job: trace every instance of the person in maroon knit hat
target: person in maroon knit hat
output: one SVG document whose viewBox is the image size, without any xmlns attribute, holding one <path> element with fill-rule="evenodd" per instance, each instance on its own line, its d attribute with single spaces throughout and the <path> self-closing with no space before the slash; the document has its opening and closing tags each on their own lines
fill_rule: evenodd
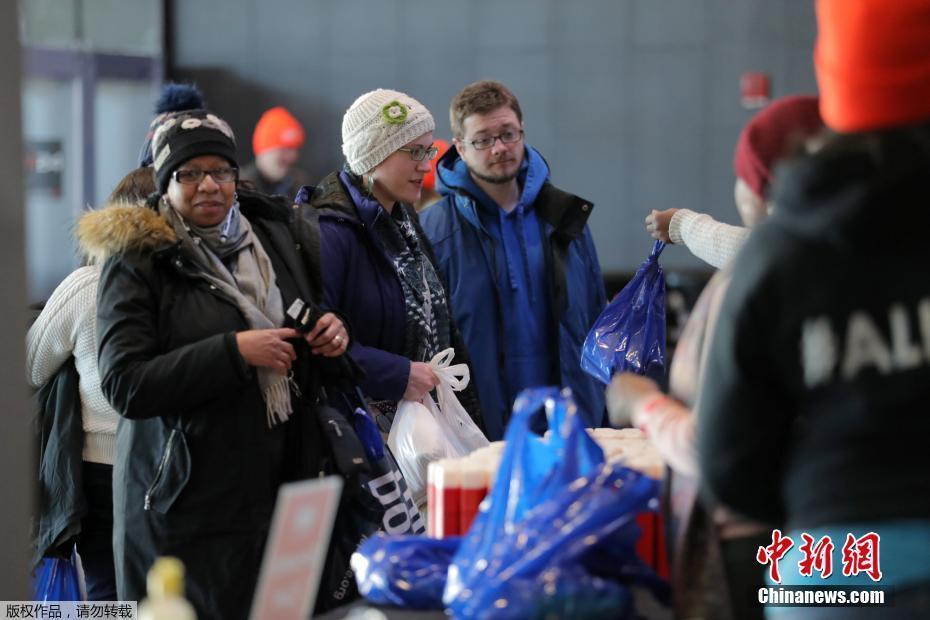
<svg viewBox="0 0 930 620">
<path fill-rule="evenodd" d="M 674 208 L 661 211 L 652 210 L 645 220 L 646 229 L 652 237 L 668 243 L 683 244 L 697 257 L 717 268 L 723 267 L 736 253 L 747 237 L 750 229 L 767 215 L 770 207 L 766 195 L 773 178 L 775 165 L 792 150 L 794 143 L 819 131 L 824 125 L 819 113 L 817 96 L 793 95 L 775 100 L 752 118 L 740 133 L 734 155 L 734 170 L 736 177 L 734 192 L 737 209 L 744 226 L 733 226 L 715 221 L 710 215 L 695 212 L 691 210 Z"/>
<path fill-rule="evenodd" d="M 762 566 L 755 562 L 755 552 L 759 544 L 768 544 L 772 528 L 748 520 L 722 506 L 702 502 L 697 496 L 698 474 L 695 434 L 698 399 L 707 349 L 721 301 L 729 283 L 731 269 L 727 265 L 712 278 L 697 301 L 682 332 L 670 370 L 668 396 L 652 380 L 629 372 L 615 376 L 607 390 L 608 411 L 612 426 L 632 425 L 644 431 L 670 467 L 671 503 L 671 522 L 680 524 L 673 533 L 672 582 L 677 617 L 733 618 L 742 619 L 762 618 L 762 606 L 753 605 L 753 592 L 764 585 Z M 816 97 L 794 96 L 775 101 L 749 121 L 739 136 L 734 154 L 735 202 L 747 226 L 765 217 L 769 209 L 765 199 L 777 163 L 823 129 Z M 707 239 L 721 247 L 719 240 L 730 227 L 744 233 L 725 249 L 732 255 L 743 243 L 749 229 L 717 223 L 704 214 L 692 214 L 711 221 Z M 672 210 L 676 218 L 687 210 Z M 708 226 L 699 219 L 696 226 Z"/>
</svg>

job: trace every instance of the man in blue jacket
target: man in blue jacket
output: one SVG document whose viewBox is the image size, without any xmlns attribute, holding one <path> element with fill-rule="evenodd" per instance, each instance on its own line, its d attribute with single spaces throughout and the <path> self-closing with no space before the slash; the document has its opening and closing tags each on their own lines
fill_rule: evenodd
<svg viewBox="0 0 930 620">
<path fill-rule="evenodd" d="M 605 289 L 592 237 L 586 223 L 592 208 L 592 203 L 554 187 L 549 181 L 549 166 L 537 151 L 525 143 L 519 100 L 501 83 L 481 80 L 466 87 L 451 102 L 450 116 L 454 145 L 437 164 L 438 186 L 443 199 L 420 213 L 422 227 L 433 245 L 441 273 L 447 282 L 453 314 L 473 360 L 473 370 L 490 440 L 502 438 L 515 396 L 525 387 L 555 385 L 571 388 L 586 426 L 601 426 L 604 419 L 604 389 L 580 369 L 580 352 L 587 332 L 606 304 Z"/>
</svg>

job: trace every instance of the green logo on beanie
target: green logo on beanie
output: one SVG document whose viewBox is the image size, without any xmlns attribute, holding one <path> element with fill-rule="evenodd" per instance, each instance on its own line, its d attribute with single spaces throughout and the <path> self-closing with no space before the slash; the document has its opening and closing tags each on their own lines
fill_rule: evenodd
<svg viewBox="0 0 930 620">
<path fill-rule="evenodd" d="M 406 120 L 408 113 L 408 109 L 406 105 L 396 100 L 392 100 L 382 107 L 382 115 L 387 123 L 393 125 L 401 124 Z"/>
</svg>

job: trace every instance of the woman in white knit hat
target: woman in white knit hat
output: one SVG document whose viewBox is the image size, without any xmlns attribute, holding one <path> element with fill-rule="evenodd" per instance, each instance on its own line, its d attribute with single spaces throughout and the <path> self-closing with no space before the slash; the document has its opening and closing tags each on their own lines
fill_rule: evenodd
<svg viewBox="0 0 930 620">
<path fill-rule="evenodd" d="M 433 143 L 434 118 L 417 100 L 399 91 L 379 89 L 360 95 L 344 115 L 342 127 L 343 152 L 347 162 L 344 171 L 331 173 L 315 188 L 302 188 L 296 202 L 308 202 L 318 210 L 325 306 L 341 309 L 352 325 L 354 341 L 349 352 L 366 373 L 360 387 L 390 419 L 400 399 L 418 401 L 439 383 L 428 362 L 435 354 L 453 346 L 456 362 L 468 362 L 467 354 L 452 321 L 447 295 L 434 264 L 431 245 L 421 230 L 413 206 L 420 197 L 424 177 L 430 170 L 429 162 L 438 155 Z M 459 399 L 480 428 L 484 428 L 474 388 L 468 387 Z"/>
<path fill-rule="evenodd" d="M 142 600 L 146 591 L 146 575 L 157 556 L 174 555 L 185 564 L 185 592 L 200 619 L 234 620 L 248 615 L 280 485 L 318 475 L 325 462 L 314 407 L 320 396 L 325 360 L 342 356 L 348 345 L 348 332 L 332 312 L 298 323 L 288 310 L 319 301 L 320 283 L 314 279 L 315 255 L 312 242 L 294 222 L 298 216 L 288 203 L 236 185 L 238 174 L 235 137 L 227 122 L 204 109 L 172 112 L 157 122 L 152 141 L 155 191 L 142 206 L 104 208 L 82 217 L 82 235 L 102 260 L 96 317 L 97 349 L 101 391 L 121 418 L 117 430 L 113 475 L 113 551 L 119 600 Z M 301 324 L 314 327 L 305 333 L 296 328 Z"/>
</svg>

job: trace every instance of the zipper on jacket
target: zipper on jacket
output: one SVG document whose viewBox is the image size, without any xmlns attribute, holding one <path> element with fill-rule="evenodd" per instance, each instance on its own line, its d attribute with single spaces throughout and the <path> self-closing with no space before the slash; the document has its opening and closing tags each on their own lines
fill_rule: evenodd
<svg viewBox="0 0 930 620">
<path fill-rule="evenodd" d="M 495 239 L 485 228 L 481 221 L 477 211 L 478 208 L 475 199 L 462 193 L 462 195 L 467 200 L 475 219 L 480 224 L 476 227 L 480 236 L 479 241 L 492 284 L 493 293 L 497 309 L 496 318 L 498 337 L 497 362 L 505 393 L 510 394 L 510 383 L 506 371 L 506 355 L 503 344 L 505 337 L 505 331 L 503 316 L 503 305 L 497 277 L 497 269 Z M 510 413 L 509 407 L 505 412 L 503 421 L 505 425 L 509 421 Z"/>
<path fill-rule="evenodd" d="M 153 481 L 145 494 L 144 503 L 144 510 L 150 510 L 151 504 L 151 499 L 155 489 L 158 485 L 162 476 L 173 449 L 174 439 L 178 429 L 172 429 L 168 439 L 168 444 L 163 454 Z"/>
</svg>

